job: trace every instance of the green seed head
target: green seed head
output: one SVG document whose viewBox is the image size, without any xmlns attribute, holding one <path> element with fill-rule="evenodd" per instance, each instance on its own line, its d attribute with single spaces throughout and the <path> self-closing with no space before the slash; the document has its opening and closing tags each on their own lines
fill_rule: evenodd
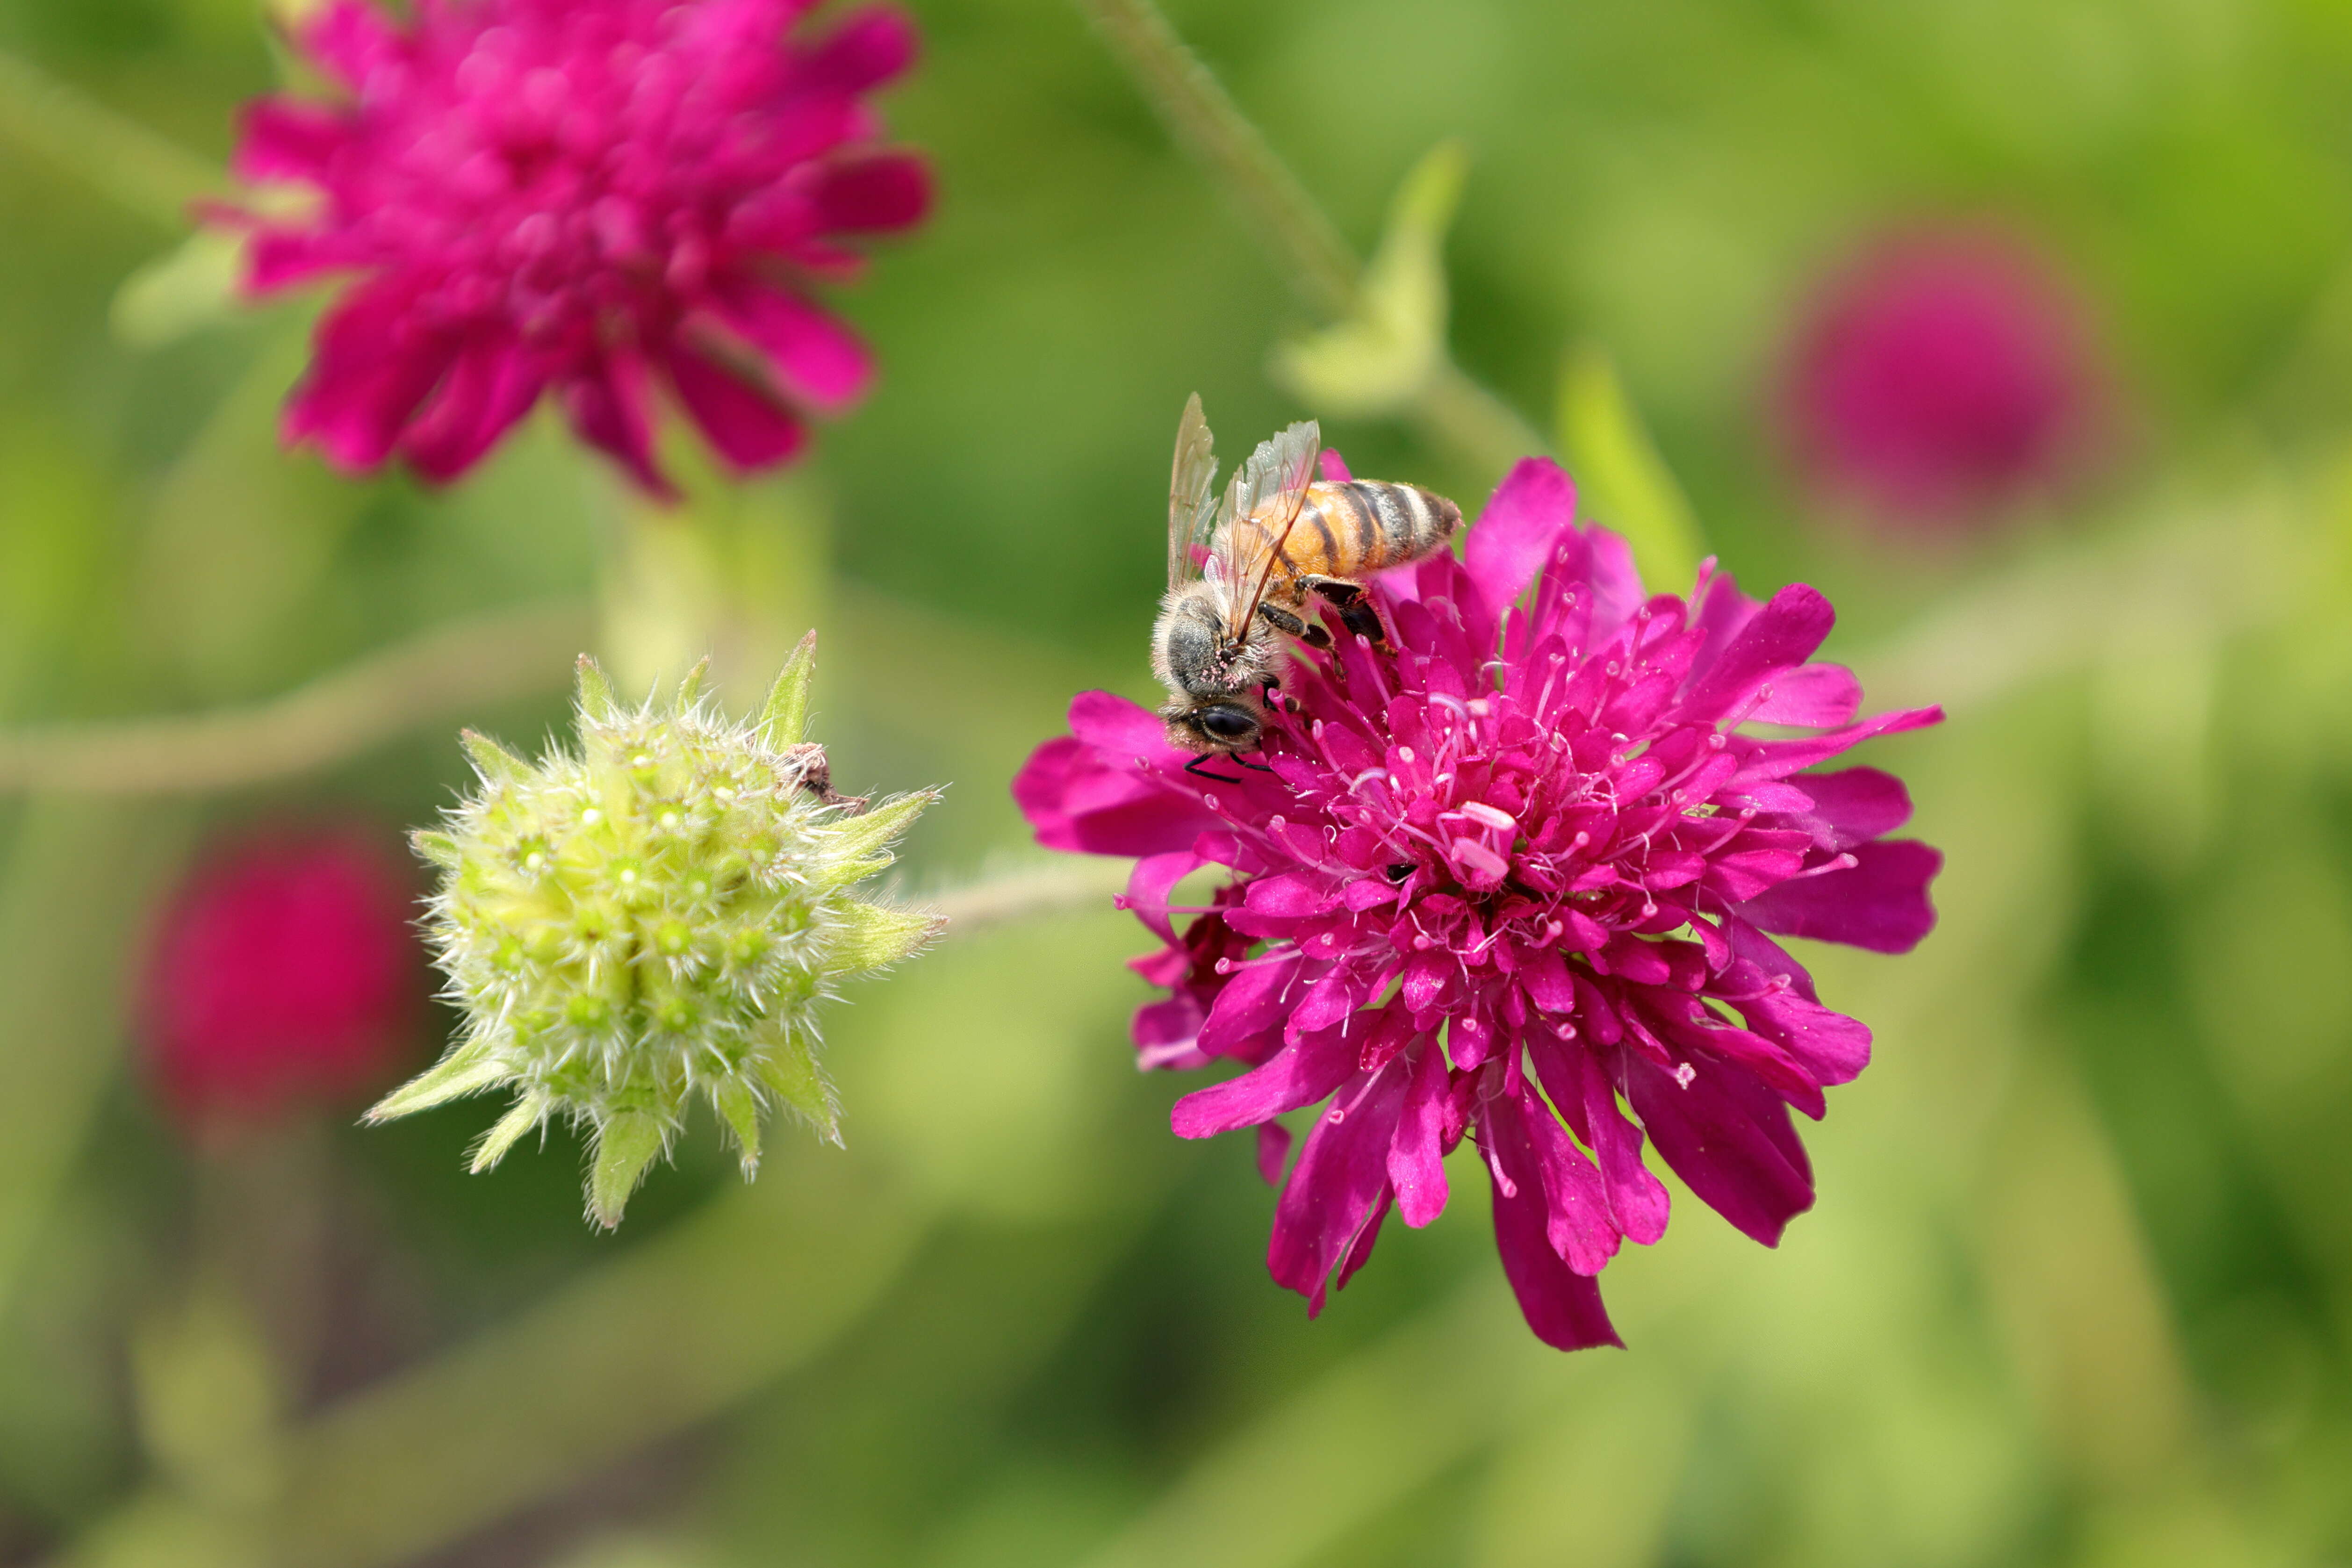
<svg viewBox="0 0 2352 1568">
<path fill-rule="evenodd" d="M 738 1142 L 747 1176 L 755 1169 L 763 1112 L 781 1104 L 838 1142 L 838 1105 L 817 1061 L 817 1015 L 840 978 L 908 957 L 937 931 L 935 918 L 861 900 L 854 887 L 889 862 L 887 847 L 937 795 L 929 791 L 866 807 L 833 795 L 824 751 L 803 739 L 814 634 L 789 662 L 759 721 L 729 722 L 698 697 L 698 670 L 670 702 L 621 709 L 593 661 L 581 660 L 576 750 L 557 749 L 533 765 L 478 734 L 466 734 L 481 787 L 416 843 L 443 879 L 430 906 L 430 936 L 467 1026 L 443 1060 L 370 1110 L 378 1121 L 491 1087 L 512 1085 L 517 1101 L 477 1147 L 473 1168 L 485 1171 L 522 1136 L 560 1113 L 590 1129 L 596 1147 L 587 1184 L 590 1217 L 610 1227 L 646 1170 L 677 1131 L 690 1100 L 707 1098 Z"/>
</svg>

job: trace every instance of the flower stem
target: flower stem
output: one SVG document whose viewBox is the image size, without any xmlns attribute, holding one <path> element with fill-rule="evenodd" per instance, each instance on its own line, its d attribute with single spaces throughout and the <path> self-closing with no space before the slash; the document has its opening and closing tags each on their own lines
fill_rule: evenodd
<svg viewBox="0 0 2352 1568">
<path fill-rule="evenodd" d="M 1110 907 L 1109 899 L 1125 885 L 1132 863 L 1120 858 L 1087 858 L 1006 872 L 948 891 L 929 900 L 929 907 L 948 919 L 945 939 L 951 940 L 1034 915 Z"/>
<path fill-rule="evenodd" d="M 822 625 L 831 599 L 831 516 L 822 483 L 804 468 L 751 479 L 728 474 L 690 437 L 676 430 L 665 445 L 664 466 L 678 481 L 683 494 L 674 505 L 650 500 L 615 478 L 598 536 L 601 563 L 599 652 L 625 689 L 639 692 L 659 680 L 673 680 L 707 655 L 721 694 L 737 702 L 755 699 L 806 629 Z"/>
<path fill-rule="evenodd" d="M 1357 308 L 1363 265 L 1339 230 L 1213 75 L 1178 35 L 1152 0 L 1079 0 L 1178 142 L 1210 171 L 1257 233 L 1265 238 L 1293 285 L 1317 310 L 1336 320 Z M 1538 430 L 1445 357 L 1415 396 L 1408 416 L 1427 437 L 1483 469 L 1499 473 L 1518 458 L 1548 447 Z"/>
<path fill-rule="evenodd" d="M 1549 445 L 1538 430 L 1498 395 L 1470 376 L 1447 358 L 1440 361 L 1418 395 L 1412 411 L 1414 422 L 1426 438 L 1458 454 L 1481 469 L 1500 474 L 1523 457 L 1545 452 Z"/>
<path fill-rule="evenodd" d="M 1345 315 L 1355 303 L 1362 265 L 1339 232 L 1207 68 L 1177 34 L 1152 0 L 1079 0 L 1179 142 L 1213 173 L 1260 233 L 1269 237 L 1296 285 L 1316 308 L 1333 317 Z"/>
<path fill-rule="evenodd" d="M 172 231 L 187 227 L 189 204 L 224 187 L 220 169 L 6 52 L 0 52 L 0 139 L 76 174 L 127 209 Z"/>
<path fill-rule="evenodd" d="M 435 627 L 266 702 L 205 712 L 122 721 L 65 723 L 0 733 L 0 794 L 47 790 L 110 795 L 194 794 L 245 786 L 329 766 L 364 752 L 422 722 L 523 697 L 561 683 L 591 631 L 590 616 L 577 605 L 561 604 L 509 610 Z"/>
</svg>

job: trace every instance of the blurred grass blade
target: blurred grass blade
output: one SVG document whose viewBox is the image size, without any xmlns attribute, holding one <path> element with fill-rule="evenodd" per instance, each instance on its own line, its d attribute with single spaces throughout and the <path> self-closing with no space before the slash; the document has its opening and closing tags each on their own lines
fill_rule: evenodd
<svg viewBox="0 0 2352 1568">
<path fill-rule="evenodd" d="M 1448 297 L 1443 254 L 1445 236 L 1459 202 L 1468 166 L 1467 148 L 1456 139 L 1433 148 L 1407 174 L 1392 201 L 1381 247 L 1365 270 L 1352 310 L 1334 325 L 1277 345 L 1270 362 L 1272 378 L 1326 416 L 1386 416 L 1404 413 L 1444 360 Z"/>
<path fill-rule="evenodd" d="M 0 993 L 8 997 L 5 1047 L 0 1049 L 0 1303 L 5 1303 L 17 1271 L 79 1149 L 121 1058 L 120 1040 L 130 994 L 128 949 L 147 896 L 178 864 L 185 828 L 177 812 L 137 811 L 100 803 L 36 800 L 19 819 L 0 886 Z"/>
<path fill-rule="evenodd" d="M 1085 1561 L 1088 1568 L 1291 1568 L 1318 1561 L 1427 1482 L 1508 1435 L 1583 1365 L 1532 1342 L 1500 1280 L 1489 1276 L 1424 1312 L 1343 1363 L 1208 1453 L 1112 1541 Z"/>
<path fill-rule="evenodd" d="M 786 1179 L 732 1193 L 454 1351 L 371 1386 L 288 1435 L 283 1500 L 264 1522 L 268 1562 L 283 1568 L 379 1568 L 413 1560 L 603 1469 L 643 1447 L 712 1416 L 820 1352 L 865 1315 L 905 1268 L 929 1227 L 929 1215 L 828 1150 L 808 1149 Z M 85 1568 L 185 1568 L 187 1560 L 156 1545 L 194 1536 L 204 1521 L 194 1507 L 157 1488 L 138 1495 L 58 1560 Z"/>
<path fill-rule="evenodd" d="M 227 183 L 221 170 L 12 55 L 0 50 L 0 142 L 8 143 L 74 175 L 129 210 L 169 228 L 185 227 L 191 203 L 223 190 Z"/>
<path fill-rule="evenodd" d="M 1626 537 L 1644 582 L 1653 592 L 1687 592 L 1706 549 L 1689 503 L 1642 423 L 1606 351 L 1589 343 L 1571 352 L 1561 378 L 1558 413 L 1560 447 L 1579 489 L 1580 510 Z"/>
</svg>

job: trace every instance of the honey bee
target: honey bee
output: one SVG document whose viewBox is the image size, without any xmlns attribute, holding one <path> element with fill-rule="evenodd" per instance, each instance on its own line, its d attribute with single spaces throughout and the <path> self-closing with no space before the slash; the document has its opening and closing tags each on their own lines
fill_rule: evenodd
<svg viewBox="0 0 2352 1568">
<path fill-rule="evenodd" d="M 1275 683 L 1285 651 L 1277 633 L 1326 647 L 1330 635 L 1308 615 L 1310 594 L 1330 603 L 1347 632 L 1383 643 L 1384 630 L 1360 581 L 1378 571 L 1419 561 L 1444 549 L 1462 523 L 1457 505 L 1415 486 L 1365 480 L 1329 483 L 1316 479 L 1320 430 L 1315 422 L 1296 423 L 1259 446 L 1215 502 L 1213 438 L 1196 394 L 1186 404 L 1177 436 L 1169 504 L 1169 584 L 1152 636 L 1152 665 L 1171 698 L 1160 710 L 1171 744 L 1200 753 L 1187 768 L 1194 769 L 1212 753 L 1230 755 L 1255 746 L 1266 717 L 1264 691 Z"/>
</svg>

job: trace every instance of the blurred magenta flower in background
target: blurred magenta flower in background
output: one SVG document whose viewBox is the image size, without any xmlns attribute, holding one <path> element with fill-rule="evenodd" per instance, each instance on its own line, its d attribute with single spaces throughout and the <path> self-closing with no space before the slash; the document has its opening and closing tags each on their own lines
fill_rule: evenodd
<svg viewBox="0 0 2352 1568">
<path fill-rule="evenodd" d="M 2052 264 L 2023 240 L 1990 225 L 1945 224 L 1896 230 L 1872 240 L 1819 285 L 1797 328 L 1782 374 L 1779 407 L 1794 456 L 1807 481 L 1832 503 L 1856 508 L 1874 520 L 1921 529 L 1968 527 L 2021 501 L 2062 490 L 2095 463 L 2109 430 L 2111 389 L 2080 297 Z"/>
<path fill-rule="evenodd" d="M 1886 839 L 1911 814 L 1904 785 L 1873 768 L 1803 773 L 1866 739 L 1937 721 L 1933 707 L 1855 721 L 1862 691 L 1844 668 L 1809 661 L 1834 621 L 1826 599 L 1799 584 L 1759 605 L 1708 567 L 1689 600 L 1645 595 L 1620 537 L 1575 526 L 1570 481 L 1549 460 L 1526 460 L 1499 487 L 1465 547 L 1374 583 L 1398 647 L 1376 652 L 1357 639 L 1293 664 L 1255 770 L 1222 784 L 1190 775 L 1153 714 L 1108 692 L 1084 693 L 1071 706 L 1072 734 L 1042 745 L 1013 787 L 1041 841 L 1056 849 L 1139 856 L 1126 901 L 1168 945 L 1135 966 L 1173 994 L 1136 1016 L 1141 1066 L 1192 1068 L 1231 1057 L 1254 1069 L 1178 1102 L 1172 1125 L 1189 1138 L 1257 1125 L 1265 1171 L 1277 1180 L 1288 1141 L 1276 1117 L 1327 1100 L 1279 1197 L 1268 1261 L 1276 1280 L 1320 1304 L 1362 1264 L 1391 1205 L 1415 1227 L 1435 1219 L 1448 1197 L 1443 1156 L 1473 1135 L 1490 1173 L 1498 1250 L 1530 1327 L 1562 1350 L 1617 1342 L 1594 1279 L 1624 1238 L 1651 1244 L 1664 1232 L 1669 1196 L 1641 1158 L 1644 1132 L 1693 1190 L 1747 1234 L 1769 1246 L 1814 1193 L 1788 1107 L 1822 1116 L 1824 1087 L 1851 1080 L 1868 1060 L 1870 1031 L 1820 1004 L 1808 974 L 1767 931 L 1906 952 L 1933 926 L 1927 889 L 1942 858 L 1924 843 Z M 1213 862 L 1237 873 L 1180 936 L 1168 900 L 1179 879 Z M 1760 739 L 1740 732 L 1750 722 L 1813 729 L 1809 738 Z"/>
<path fill-rule="evenodd" d="M 417 1042 L 425 963 L 414 928 L 415 880 L 393 837 L 362 823 L 266 825 L 216 843 L 202 858 L 162 913 L 143 976 L 143 1031 L 154 1082 L 173 1118 L 194 1136 L 266 1122 L 304 1103 L 361 1100 L 396 1075 Z"/>
<path fill-rule="evenodd" d="M 917 47 L 912 23 L 887 8 L 856 11 L 814 41 L 786 37 L 811 0 L 425 0 L 397 23 L 362 0 L 333 0 L 294 31 L 294 43 L 351 95 L 334 103 L 273 96 L 247 106 L 235 166 L 244 178 L 315 186 L 319 201 L 290 217 L 274 207 L 215 215 L 251 229 L 247 288 L 268 294 L 335 272 L 356 277 L 318 329 L 315 362 L 289 405 L 284 429 L 347 470 L 371 470 L 396 456 L 429 479 L 449 480 L 477 462 L 544 392 L 551 392 L 581 437 L 616 458 L 648 490 L 669 492 L 654 455 L 654 387 L 666 385 L 730 466 L 747 471 L 790 459 L 805 443 L 808 416 L 842 413 L 866 389 L 873 366 L 861 342 L 810 300 L 809 285 L 855 276 L 861 258 L 840 237 L 906 229 L 928 210 L 930 179 L 919 158 L 879 144 L 884 127 L 862 96 L 906 68 Z"/>
</svg>

